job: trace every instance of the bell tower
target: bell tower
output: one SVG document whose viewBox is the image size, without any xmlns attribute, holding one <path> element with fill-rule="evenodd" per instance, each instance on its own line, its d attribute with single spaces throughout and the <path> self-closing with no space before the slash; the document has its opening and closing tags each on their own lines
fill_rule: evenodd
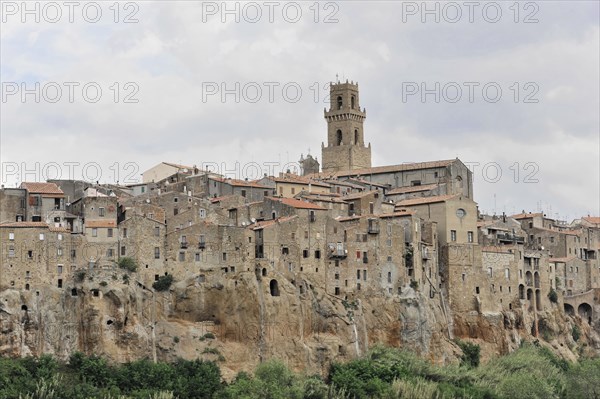
<svg viewBox="0 0 600 399">
<path fill-rule="evenodd" d="M 330 84 L 330 107 L 328 112 L 325 108 L 324 116 L 328 125 L 328 141 L 327 146 L 322 144 L 323 173 L 353 170 L 371 167 L 371 145 L 365 146 L 363 124 L 366 117 L 366 109 L 360 109 L 358 83 L 350 82 L 342 83 Z"/>
</svg>

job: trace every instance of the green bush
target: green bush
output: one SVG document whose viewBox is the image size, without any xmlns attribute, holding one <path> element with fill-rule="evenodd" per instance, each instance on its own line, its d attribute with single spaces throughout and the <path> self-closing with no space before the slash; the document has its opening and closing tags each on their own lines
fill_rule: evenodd
<svg viewBox="0 0 600 399">
<path fill-rule="evenodd" d="M 574 325 L 572 328 L 572 339 L 573 337 L 574 341 L 578 341 L 580 339 L 581 335 L 581 331 L 579 327 L 580 326 Z"/>
<path fill-rule="evenodd" d="M 133 258 L 129 257 L 120 257 L 118 261 L 118 266 L 123 269 L 127 270 L 131 272 L 136 272 L 138 267 L 136 262 Z"/>
<path fill-rule="evenodd" d="M 159 277 L 159 279 L 152 284 L 152 287 L 157 291 L 165 291 L 169 289 L 173 281 L 173 276 L 169 274 L 167 274 L 167 275 Z"/>
<path fill-rule="evenodd" d="M 86 274 L 86 271 L 82 270 L 80 270 L 75 273 L 75 281 L 78 282 L 83 282 L 85 278 Z"/>
<path fill-rule="evenodd" d="M 476 344 L 473 344 L 469 342 L 459 340 L 457 343 L 463 352 L 463 354 L 461 357 L 461 365 L 464 365 L 468 367 L 478 367 L 480 362 L 480 346 Z"/>
<path fill-rule="evenodd" d="M 553 303 L 557 303 L 558 301 L 558 296 L 557 292 L 553 289 L 551 289 L 548 295 L 549 300 Z"/>
</svg>

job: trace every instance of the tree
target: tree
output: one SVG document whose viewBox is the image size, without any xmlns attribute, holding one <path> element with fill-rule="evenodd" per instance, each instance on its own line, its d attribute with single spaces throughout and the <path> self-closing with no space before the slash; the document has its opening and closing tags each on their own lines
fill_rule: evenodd
<svg viewBox="0 0 600 399">
<path fill-rule="evenodd" d="M 173 276 L 169 274 L 167 274 L 167 275 L 159 277 L 159 279 L 152 284 L 152 287 L 157 291 L 165 291 L 169 289 L 173 281 Z"/>
</svg>

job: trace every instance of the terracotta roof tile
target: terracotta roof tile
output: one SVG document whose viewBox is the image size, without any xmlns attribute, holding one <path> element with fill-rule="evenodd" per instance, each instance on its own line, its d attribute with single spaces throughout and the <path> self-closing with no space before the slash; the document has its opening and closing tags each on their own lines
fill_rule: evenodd
<svg viewBox="0 0 600 399">
<path fill-rule="evenodd" d="M 542 216 L 543 218 L 543 213 L 518 213 L 520 214 L 511 215 L 510 217 L 514 219 L 519 219 L 532 218 L 538 216 Z"/>
<path fill-rule="evenodd" d="M 279 177 L 273 178 L 274 181 L 278 183 L 296 184 L 309 185 L 313 185 L 323 187 L 330 187 L 330 184 L 326 183 L 302 176 L 291 174 L 285 174 Z"/>
<path fill-rule="evenodd" d="M 0 224 L 0 227 L 11 228 L 49 228 L 48 224 L 44 222 L 10 222 L 6 223 Z"/>
<path fill-rule="evenodd" d="M 458 194 L 452 194 L 450 195 L 446 195 L 427 197 L 423 197 L 411 199 L 404 200 L 402 201 L 396 202 L 396 207 L 404 207 L 431 203 L 444 202 L 450 199 L 461 196 Z"/>
<path fill-rule="evenodd" d="M 589 223 L 594 224 L 600 224 L 600 217 L 584 217 L 583 219 Z"/>
<path fill-rule="evenodd" d="M 345 196 L 342 196 L 341 199 L 346 200 L 353 200 L 360 199 L 362 198 L 378 192 L 377 190 L 372 190 L 370 191 L 364 191 L 357 193 L 350 194 Z"/>
<path fill-rule="evenodd" d="M 573 256 L 571 257 L 566 257 L 554 258 L 550 258 L 549 257 L 548 262 L 557 262 L 566 263 L 572 260 L 577 259 L 577 257 Z"/>
<path fill-rule="evenodd" d="M 326 209 L 322 207 L 313 203 L 308 202 L 293 198 L 283 198 L 269 197 L 265 197 L 271 200 L 279 202 L 297 209 L 305 209 L 322 210 Z"/>
<path fill-rule="evenodd" d="M 440 186 L 437 184 L 426 184 L 428 185 L 413 186 L 405 187 L 401 187 L 390 190 L 386 192 L 386 195 L 391 195 L 408 193 L 424 191 L 432 190 Z"/>
<path fill-rule="evenodd" d="M 417 163 L 411 163 L 395 165 L 374 167 L 329 173 L 320 173 L 319 176 L 349 176 L 366 175 L 397 172 L 411 170 L 446 167 L 457 161 L 457 158 L 452 160 L 444 160 L 427 162 Z"/>
<path fill-rule="evenodd" d="M 21 188 L 25 188 L 30 193 L 34 194 L 38 194 L 52 196 L 64 196 L 64 192 L 54 183 L 36 182 L 21 182 Z"/>
<path fill-rule="evenodd" d="M 213 180 L 218 181 L 222 183 L 228 184 L 232 186 L 241 187 L 247 187 L 258 188 L 267 190 L 272 188 L 259 184 L 257 181 L 250 181 L 226 178 L 211 177 L 210 179 Z"/>
<path fill-rule="evenodd" d="M 298 217 L 297 215 L 293 215 L 291 216 L 283 217 L 271 220 L 269 220 L 257 222 L 247 227 L 250 229 L 253 230 L 258 230 L 266 228 L 277 224 L 280 223 L 289 221 Z"/>
<path fill-rule="evenodd" d="M 116 221 L 114 220 L 86 220 L 85 223 L 85 228 L 113 228 L 117 227 Z"/>
</svg>

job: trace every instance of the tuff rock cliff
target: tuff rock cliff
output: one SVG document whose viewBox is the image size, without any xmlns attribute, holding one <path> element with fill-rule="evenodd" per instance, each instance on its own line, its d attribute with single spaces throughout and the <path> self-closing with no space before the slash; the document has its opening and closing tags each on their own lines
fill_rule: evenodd
<svg viewBox="0 0 600 399">
<path fill-rule="evenodd" d="M 74 291 L 49 287 L 36 292 L 7 289 L 0 292 L 0 355 L 16 357 L 49 353 L 66 360 L 75 351 L 98 354 L 116 362 L 125 362 L 145 357 L 165 361 L 201 358 L 218 361 L 226 379 L 232 379 L 238 371 L 252 371 L 260 361 L 272 358 L 281 359 L 295 370 L 310 373 L 325 373 L 331 361 L 345 361 L 361 355 L 374 345 L 381 344 L 410 349 L 438 364 L 456 363 L 462 353 L 453 339 L 468 339 L 481 345 L 483 360 L 514 350 L 525 340 L 538 340 L 567 359 L 574 360 L 581 354 L 600 354 L 600 335 L 577 317 L 566 316 L 556 304 L 551 311 L 537 313 L 537 338 L 535 335 L 536 316 L 520 309 L 509 313 L 482 314 L 478 313 L 452 314 L 439 299 L 431 299 L 407 286 L 399 296 L 366 296 L 343 301 L 308 281 L 303 281 L 309 289 L 299 294 L 295 281 L 279 280 L 274 293 L 269 280 L 254 272 L 240 273 L 234 278 L 201 280 L 193 277 L 174 283 L 168 291 L 157 292 L 136 282 L 134 273 L 129 283 L 99 273 L 75 285 Z M 581 330 L 581 337 L 576 343 L 571 335 L 574 324 Z"/>
</svg>

